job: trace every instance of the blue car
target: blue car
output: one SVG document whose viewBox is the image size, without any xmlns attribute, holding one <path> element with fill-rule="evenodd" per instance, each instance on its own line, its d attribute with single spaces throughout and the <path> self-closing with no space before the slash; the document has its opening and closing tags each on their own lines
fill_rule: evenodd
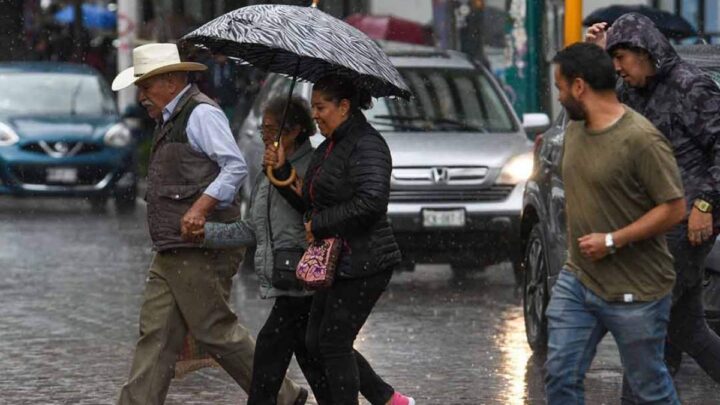
<svg viewBox="0 0 720 405">
<path fill-rule="evenodd" d="M 136 142 L 129 128 L 121 121 L 112 92 L 103 77 L 93 69 L 82 65 L 46 62 L 48 63 L 0 63 L 0 195 L 29 196 L 62 196 L 87 198 L 96 206 L 103 206 L 111 196 L 119 208 L 132 208 L 135 202 L 137 181 L 136 166 Z"/>
</svg>

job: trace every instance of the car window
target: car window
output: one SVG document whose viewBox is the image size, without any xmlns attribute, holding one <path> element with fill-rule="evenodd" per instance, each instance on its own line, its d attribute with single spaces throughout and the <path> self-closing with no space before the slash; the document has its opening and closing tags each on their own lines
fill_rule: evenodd
<svg viewBox="0 0 720 405">
<path fill-rule="evenodd" d="M 33 72 L 10 72 L 0 74 L 0 111 L 8 113 L 62 115 L 68 114 L 89 115 L 99 115 L 112 114 L 117 113 L 113 97 L 100 77 L 88 74 Z"/>
<path fill-rule="evenodd" d="M 480 71 L 467 69 L 406 68 L 399 70 L 415 97 L 408 101 L 397 98 L 383 98 L 375 100 L 374 105 L 366 114 L 370 122 L 379 130 L 385 132 L 431 131 L 436 132 L 512 132 L 516 130 L 510 111 L 487 76 Z"/>
</svg>

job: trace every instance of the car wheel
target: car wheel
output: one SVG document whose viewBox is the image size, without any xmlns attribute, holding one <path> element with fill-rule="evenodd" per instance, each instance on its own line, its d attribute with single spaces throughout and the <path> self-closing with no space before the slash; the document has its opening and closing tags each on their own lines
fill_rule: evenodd
<svg viewBox="0 0 720 405">
<path fill-rule="evenodd" d="M 459 280 L 465 280 L 471 272 L 483 269 L 483 266 L 475 260 L 469 259 L 463 259 L 461 260 L 451 261 L 450 266 L 454 279 Z"/>
<path fill-rule="evenodd" d="M 123 211 L 130 211 L 135 209 L 137 193 L 137 185 L 133 184 L 132 186 L 120 189 L 116 189 L 114 194 L 114 198 L 115 204 L 117 209 Z"/>
<path fill-rule="evenodd" d="M 534 352 L 539 353 L 545 352 L 547 348 L 547 319 L 545 313 L 549 302 L 548 271 L 544 247 L 539 226 L 535 224 L 530 233 L 525 253 L 523 275 L 523 309 L 527 341 Z"/>
<path fill-rule="evenodd" d="M 100 212 L 104 211 L 106 208 L 108 197 L 106 196 L 93 196 L 95 197 L 90 197 L 88 200 L 90 204 L 93 211 Z"/>
</svg>

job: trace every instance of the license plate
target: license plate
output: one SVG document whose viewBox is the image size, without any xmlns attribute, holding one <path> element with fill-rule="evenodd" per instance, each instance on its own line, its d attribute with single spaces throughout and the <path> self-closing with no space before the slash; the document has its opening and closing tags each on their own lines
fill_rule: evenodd
<svg viewBox="0 0 720 405">
<path fill-rule="evenodd" d="M 69 184 L 77 182 L 77 169 L 73 168 L 48 168 L 46 174 L 46 181 L 49 183 L 60 183 Z"/>
<path fill-rule="evenodd" d="M 465 209 L 445 210 L 426 210 L 428 209 L 422 211 L 423 215 L 423 226 L 428 228 L 439 227 L 461 227 L 465 226 Z"/>
</svg>

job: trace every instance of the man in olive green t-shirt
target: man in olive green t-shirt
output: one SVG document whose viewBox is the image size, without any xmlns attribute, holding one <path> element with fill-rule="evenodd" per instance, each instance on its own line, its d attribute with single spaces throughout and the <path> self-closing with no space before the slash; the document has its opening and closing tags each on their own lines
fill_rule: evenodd
<svg viewBox="0 0 720 405">
<path fill-rule="evenodd" d="M 654 126 L 642 116 L 619 102 L 615 93 L 615 75 L 611 59 L 602 49 L 591 44 L 578 43 L 559 51 L 554 60 L 556 85 L 559 91 L 559 100 L 572 120 L 565 133 L 562 172 L 565 191 L 569 258 L 554 287 L 547 311 L 549 335 L 546 388 L 549 404 L 568 404 L 583 403 L 583 379 L 595 353 L 595 347 L 609 330 L 618 346 L 626 377 L 638 403 L 678 404 L 678 399 L 663 359 L 663 352 L 671 301 L 670 295 L 674 281 L 673 259 L 668 250 L 663 233 L 684 219 L 685 201 L 678 168 L 670 145 Z"/>
</svg>

